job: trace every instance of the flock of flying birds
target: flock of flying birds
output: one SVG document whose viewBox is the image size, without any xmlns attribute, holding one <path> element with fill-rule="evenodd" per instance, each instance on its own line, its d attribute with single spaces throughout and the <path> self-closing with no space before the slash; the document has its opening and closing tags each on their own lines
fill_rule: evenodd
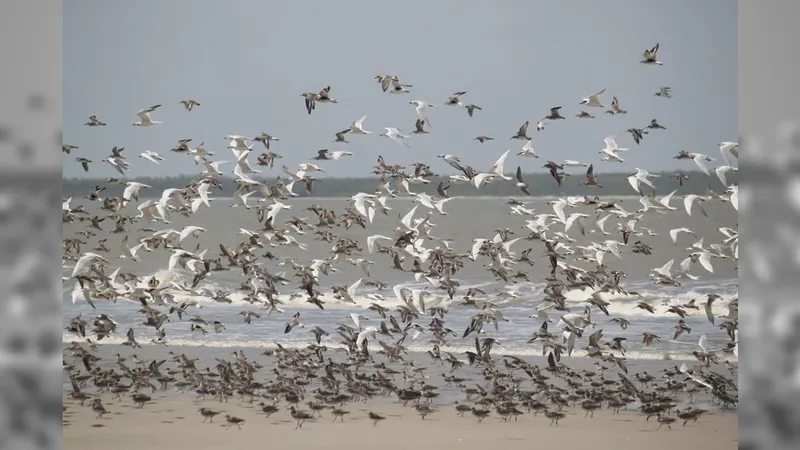
<svg viewBox="0 0 800 450">
<path fill-rule="evenodd" d="M 143 391 L 170 386 L 225 400 L 236 393 L 259 400 L 266 416 L 279 412 L 278 403 L 286 401 L 297 428 L 329 409 L 334 421 L 345 417 L 344 403 L 392 394 L 405 404 L 412 403 L 422 418 L 437 411 L 432 402 L 439 394 L 424 373 L 435 369 L 407 359 L 406 337 L 423 333 L 431 337 L 433 364 L 450 370 L 441 374 L 447 385 L 460 387 L 467 399 L 455 407 L 460 416 L 469 411 L 480 422 L 495 410 L 503 422 L 516 417 L 525 409 L 543 414 L 554 424 L 566 416 L 562 409 L 578 404 L 589 414 L 605 405 L 615 411 L 637 401 L 642 412 L 668 427 L 676 420 L 695 421 L 706 411 L 694 408 L 675 410 L 680 392 L 705 392 L 721 406 L 732 407 L 737 403 L 735 382 L 713 370 L 729 354 L 738 355 L 738 299 L 729 300 L 727 315 L 715 316 L 711 305 L 721 297 L 711 293 L 702 303 L 670 304 L 668 311 L 679 317 L 671 340 L 691 331 L 683 318 L 702 307 L 711 323 L 726 331 L 731 341 L 722 348 L 711 349 L 704 334 L 693 354 L 699 362 L 692 368 L 684 364 L 659 376 L 644 373 L 628 374 L 623 337 L 605 340 L 598 316 L 610 316 L 603 292 L 636 296 L 621 284 L 626 275 L 605 265 L 609 255 L 622 259 L 623 252 L 650 254 L 651 248 L 637 237 L 656 235 L 638 223 L 651 216 L 684 213 L 670 203 L 677 190 L 658 199 L 644 194 L 644 185 L 654 189 L 649 171 L 638 169 L 628 179 L 643 207 L 633 212 L 594 196 L 560 198 L 550 202 L 552 213 L 537 214 L 522 201 L 509 200 L 510 214 L 524 217 L 530 242 L 539 242 L 550 270 L 542 302 L 530 318 L 541 322 L 528 343 L 541 342 L 548 364 L 543 368 L 507 354 L 498 359 L 490 353 L 498 341 L 485 333 L 508 320 L 483 290 L 462 288 L 456 276 L 466 263 L 482 262 L 492 278 L 507 284 L 528 276 L 518 268 L 534 264 L 538 250 L 513 251 L 524 241 L 506 229 L 489 236 L 475 238 L 471 247 L 460 252 L 432 234 L 436 214 L 445 214 L 448 186 L 440 183 L 435 196 L 410 192 L 413 185 L 427 184 L 433 173 L 425 162 L 414 163 L 412 172 L 379 156 L 374 172 L 381 177 L 375 191 L 355 193 L 341 212 L 314 205 L 308 208 L 316 217 L 279 220 L 280 211 L 291 211 L 295 185 L 301 182 L 310 193 L 322 167 L 307 161 L 294 170 L 285 166 L 274 185 L 252 177 L 271 168 L 281 156 L 271 150 L 279 138 L 265 133 L 251 139 L 237 135 L 227 136 L 234 159 L 234 206 L 253 210 L 258 229 L 240 229 L 243 240 L 235 249 L 219 244 L 219 257 L 188 243 L 207 230 L 193 224 L 178 230 L 168 227 L 174 214 L 190 217 L 201 208 L 215 208 L 211 190 L 227 182 L 213 153 L 185 138 L 171 151 L 190 155 L 206 170 L 187 186 L 165 189 L 157 200 L 138 201 L 140 193 L 151 186 L 112 178 L 106 182 L 126 185 L 121 196 L 103 196 L 104 186 L 96 186 L 85 199 L 98 204 L 102 215 L 94 215 L 68 198 L 63 204 L 63 222 L 85 224 L 74 236 L 63 237 L 64 282 L 74 284 L 73 301 L 86 300 L 94 309 L 100 302 L 139 301 L 145 325 L 154 329 L 153 344 L 168 344 L 165 324 L 183 320 L 197 304 L 175 302 L 175 295 L 188 293 L 231 304 L 230 292 L 197 287 L 216 271 L 237 271 L 247 280 L 238 290 L 253 309 L 241 311 L 245 324 L 283 314 L 287 295 L 303 297 L 324 311 L 324 277 L 342 263 L 362 268 L 364 276 L 348 286 L 332 287 L 337 302 L 351 303 L 363 284 L 385 290 L 388 286 L 370 276 L 368 254 L 387 255 L 393 267 L 431 285 L 423 289 L 411 289 L 399 284 L 391 288 L 402 304 L 394 309 L 382 306 L 383 294 L 370 294 L 372 317 L 351 313 L 352 323 L 328 331 L 317 325 L 308 331 L 297 311 L 283 325 L 285 333 L 309 332 L 309 347 L 293 350 L 280 345 L 264 353 L 277 360 L 274 379 L 257 381 L 260 365 L 237 350 L 232 361 L 217 360 L 215 367 L 201 368 L 198 360 L 170 352 L 175 368 L 165 369 L 165 361 L 119 360 L 103 368 L 94 343 L 117 332 L 117 322 L 105 313 L 89 321 L 79 314 L 66 329 L 88 341 L 68 346 L 76 364 L 63 363 L 74 388 L 69 397 L 83 405 L 88 399 L 100 419 L 109 411 L 100 396 L 84 392 L 88 382 L 120 399 L 126 393 L 141 407 L 153 399 Z M 713 273 L 713 259 L 738 259 L 738 230 L 723 226 L 719 243 L 707 245 L 700 238 L 675 270 L 671 260 L 649 273 L 654 283 L 678 286 L 682 279 L 698 279 L 696 266 Z M 107 233 L 123 234 L 120 258 L 138 262 L 141 252 L 164 252 L 168 271 L 184 271 L 192 276 L 192 283 L 168 282 L 115 269 Z M 438 156 L 457 171 L 449 182 L 472 184 L 478 189 L 489 183 L 514 182 L 525 194 L 531 195 L 519 166 L 512 177 L 503 170 L 509 149 L 486 171 L 476 170 L 452 154 Z M 738 210 L 738 186 L 726 184 L 725 174 L 739 153 L 736 142 L 720 142 L 719 149 L 726 164 L 715 169 L 726 193 L 684 196 L 684 210 L 689 216 L 708 202 L 726 202 Z M 369 230 L 377 212 L 390 216 L 392 198 L 414 197 L 414 207 L 398 217 L 394 236 L 370 234 L 361 241 L 336 235 L 341 228 Z M 315 239 L 333 243 L 330 255 L 317 255 L 309 261 L 292 261 L 278 255 L 282 246 L 307 248 L 300 239 L 311 229 Z M 438 295 L 464 299 L 457 307 L 477 309 L 462 333 L 446 327 L 446 308 L 426 301 Z M 565 167 L 588 167 L 583 186 L 602 189 L 593 165 L 570 160 L 545 164 L 558 184 L 565 182 Z M 578 347 L 586 350 L 597 370 L 574 371 L 561 361 Z M 321 104 L 337 104 L 329 88 L 302 94 L 309 115 Z M 413 86 L 387 74 L 375 76 L 383 92 L 406 95 Z M 225 323 L 196 316 L 189 318 L 192 333 L 225 332 Z M 413 100 L 416 113 L 415 135 L 428 134 L 430 102 Z M 349 137 L 372 134 L 364 125 L 366 115 L 336 134 L 334 142 L 347 144 Z M 622 162 L 625 150 L 609 135 L 602 150 L 602 163 Z M 590 289 L 582 313 L 572 312 L 566 302 L 565 291 Z M 130 164 L 121 147 L 115 147 L 104 161 L 124 176 Z M 526 141 L 517 155 L 536 159 L 526 121 L 510 139 Z M 474 351 L 467 351 L 465 361 L 445 350 L 455 340 L 467 339 L 474 334 Z M 465 108 L 470 117 L 483 108 L 460 101 L 467 92 L 456 92 L 443 103 L 443 108 Z M 477 385 L 453 374 L 465 364 L 478 370 L 488 383 Z M 162 125 L 151 117 L 161 104 L 140 110 L 135 127 Z M 647 127 L 627 129 L 636 144 L 661 126 L 654 118 Z M 692 159 L 707 176 L 709 155 L 681 151 L 676 159 Z M 319 150 L 313 161 L 335 161 L 353 155 L 346 151 Z M 569 233 L 590 231 L 606 238 L 581 247 Z M 407 147 L 409 137 L 397 128 L 388 127 L 380 135 Z M 602 108 L 605 89 L 580 100 L 585 109 Z M 565 119 L 557 106 L 535 126 L 541 132 L 548 123 Z M 659 66 L 658 45 L 645 51 L 641 64 Z M 154 151 L 141 152 L 142 164 L 159 164 L 168 160 Z M 337 362 L 323 356 L 330 346 L 342 345 L 346 358 Z M 255 140 L 267 149 L 257 159 L 258 170 L 249 164 Z M 281 267 L 291 266 L 292 272 L 271 273 L 265 262 L 278 259 Z M 386 361 L 378 363 L 370 352 L 369 341 L 376 340 Z M 578 205 L 594 205 L 599 215 L 567 212 Z M 133 328 L 128 328 L 125 346 L 141 347 Z M 662 337 L 645 331 L 643 345 L 657 345 Z M 684 227 L 669 231 L 672 242 L 693 231 Z M 211 422 L 220 411 L 201 407 L 202 420 Z M 614 96 L 607 113 L 627 115 Z M 620 316 L 607 321 L 625 330 L 631 322 Z M 107 124 L 93 114 L 85 126 L 104 128 Z M 189 98 L 180 102 L 190 112 L 202 104 Z M 228 414 L 227 425 L 241 427 L 245 420 Z M 670 100 L 670 87 L 661 87 L 654 95 Z M 636 307 L 654 313 L 656 307 L 643 300 Z M 604 228 L 611 217 L 618 220 L 616 232 Z M 76 160 L 89 172 L 92 161 L 80 156 Z M 370 412 L 368 417 L 376 424 L 387 417 Z M 63 144 L 64 153 L 79 152 L 78 146 Z M 104 220 L 116 222 L 113 231 L 101 228 Z M 617 371 L 620 380 L 605 378 L 605 371 Z M 297 409 L 305 398 L 311 412 Z M 368 320 L 379 320 L 379 326 L 363 326 Z M 675 183 L 680 186 L 686 176 L 678 173 Z M 595 117 L 584 109 L 578 118 Z M 307 387 L 319 383 L 312 397 Z M 477 136 L 482 145 L 493 137 Z M 148 233 L 132 242 L 131 234 Z M 140 223 L 138 232 L 125 228 Z M 736 365 L 723 361 L 734 374 Z M 126 214 L 134 205 L 137 215 Z M 425 246 L 438 239 L 440 246 Z"/>
</svg>

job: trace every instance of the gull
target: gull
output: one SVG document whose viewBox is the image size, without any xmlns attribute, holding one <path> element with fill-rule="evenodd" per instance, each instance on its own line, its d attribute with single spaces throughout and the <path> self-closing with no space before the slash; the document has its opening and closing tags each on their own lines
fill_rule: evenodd
<svg viewBox="0 0 800 450">
<path fill-rule="evenodd" d="M 516 186 L 523 190 L 521 191 L 530 197 L 531 193 L 530 188 L 528 184 L 524 182 L 522 174 L 521 166 L 517 166 L 516 177 L 517 181 Z"/>
<path fill-rule="evenodd" d="M 738 142 L 723 141 L 718 144 L 719 150 L 726 164 L 730 165 L 730 155 L 734 156 L 738 159 Z"/>
<path fill-rule="evenodd" d="M 284 334 L 289 333 L 292 329 L 296 327 L 305 328 L 304 324 L 300 323 L 300 313 L 298 310 L 292 317 L 285 325 Z"/>
<path fill-rule="evenodd" d="M 150 188 L 151 186 L 143 184 L 138 182 L 132 181 L 125 183 L 127 187 L 123 190 L 123 200 L 128 201 L 132 199 L 139 201 L 138 196 L 139 190 L 142 188 Z"/>
<path fill-rule="evenodd" d="M 687 215 L 692 216 L 692 209 L 695 203 L 705 217 L 707 214 L 701 205 L 706 199 L 706 198 L 695 194 L 691 194 L 684 197 L 684 204 Z"/>
<path fill-rule="evenodd" d="M 95 127 L 100 126 L 106 126 L 107 124 L 97 119 L 96 115 L 91 115 L 88 120 L 84 125 L 89 126 Z"/>
<path fill-rule="evenodd" d="M 156 109 L 162 105 L 154 105 L 148 108 L 142 109 L 136 112 L 140 119 L 140 121 L 133 124 L 135 126 L 144 127 L 164 123 L 160 121 L 153 121 L 151 118 L 150 113 L 156 110 Z"/>
<path fill-rule="evenodd" d="M 183 105 L 187 111 L 191 111 L 195 106 L 200 106 L 200 103 L 194 100 L 190 99 L 185 99 L 187 100 L 181 100 L 179 103 Z"/>
<path fill-rule="evenodd" d="M 396 142 L 401 145 L 405 146 L 407 149 L 411 147 L 405 142 L 406 136 L 402 134 L 397 128 L 389 127 L 385 127 L 386 132 L 380 134 L 380 136 L 385 136 Z"/>
<path fill-rule="evenodd" d="M 653 95 L 665 98 L 672 98 L 671 93 L 671 87 L 664 86 L 659 88 L 659 91 L 658 91 Z"/>
<path fill-rule="evenodd" d="M 365 115 L 358 120 L 352 123 L 350 127 L 350 131 L 354 134 L 371 134 L 372 132 L 364 130 L 363 125 L 364 120 L 366 119 L 367 115 Z"/>
<path fill-rule="evenodd" d="M 521 151 L 517 153 L 517 156 L 531 157 L 535 158 L 539 158 L 532 146 L 532 141 L 528 140 L 524 146 L 523 146 Z"/>
<path fill-rule="evenodd" d="M 658 177 L 659 175 L 650 174 L 648 171 L 638 168 L 636 168 L 636 173 L 628 177 L 627 179 L 629 183 L 637 193 L 641 194 L 640 184 L 644 184 L 650 187 L 655 190 L 654 185 L 649 181 L 648 177 Z"/>
<path fill-rule="evenodd" d="M 464 91 L 459 91 L 448 97 L 448 99 L 444 104 L 444 105 L 449 106 L 462 106 L 462 103 L 460 101 L 460 96 L 464 95 L 467 93 Z"/>
<path fill-rule="evenodd" d="M 528 140 L 529 142 L 531 138 L 527 136 L 527 130 L 529 123 L 529 121 L 525 121 L 519 128 L 516 134 L 509 139 Z"/>
<path fill-rule="evenodd" d="M 160 165 L 160 161 L 162 161 L 166 159 L 157 153 L 152 151 L 147 150 L 139 155 L 140 158 L 146 159 L 156 164 Z"/>
<path fill-rule="evenodd" d="M 677 228 L 669 230 L 669 234 L 673 242 L 673 243 L 677 244 L 677 239 L 680 233 L 686 233 L 691 235 L 697 237 L 695 233 L 690 229 L 685 227 L 680 227 L 682 228 Z"/>
<path fill-rule="evenodd" d="M 710 176 L 710 171 L 704 163 L 706 161 L 713 161 L 713 159 L 706 155 L 698 153 L 689 153 L 697 167 L 705 174 Z"/>
<path fill-rule="evenodd" d="M 481 110 L 483 109 L 479 106 L 474 104 L 469 104 L 465 106 L 465 107 L 468 113 L 469 117 L 473 117 L 473 114 L 475 110 Z"/>
<path fill-rule="evenodd" d="M 627 111 L 625 110 L 620 109 L 617 97 L 613 96 L 611 104 L 610 109 L 605 112 L 608 113 L 612 115 L 621 114 L 627 114 Z"/>
<path fill-rule="evenodd" d="M 659 43 L 655 43 L 657 44 L 651 49 L 646 49 L 643 53 L 642 59 L 640 63 L 651 65 L 662 65 L 663 63 L 657 60 L 657 52 L 659 49 Z"/>
<path fill-rule="evenodd" d="M 595 186 L 600 188 L 604 187 L 598 183 L 595 175 L 593 165 L 589 165 L 586 174 L 586 181 L 582 182 L 581 185 L 588 186 Z"/>
<path fill-rule="evenodd" d="M 414 100 L 408 103 L 414 105 L 415 105 L 415 110 L 418 118 L 426 122 L 429 126 L 431 125 L 427 115 L 428 108 L 435 106 L 425 101 L 419 100 Z"/>
<path fill-rule="evenodd" d="M 723 185 L 723 186 L 727 187 L 728 185 L 726 178 L 727 172 L 731 171 L 738 172 L 738 168 L 727 165 L 716 167 L 715 172 L 718 178 Z"/>
<path fill-rule="evenodd" d="M 606 107 L 599 102 L 598 97 L 604 93 L 606 90 L 604 87 L 604 89 L 587 97 L 582 99 L 580 103 L 581 105 L 585 105 L 591 107 Z"/>
<path fill-rule="evenodd" d="M 588 164 L 573 160 L 565 160 L 563 164 L 564 166 L 571 167 L 586 167 L 590 164 Z"/>
</svg>

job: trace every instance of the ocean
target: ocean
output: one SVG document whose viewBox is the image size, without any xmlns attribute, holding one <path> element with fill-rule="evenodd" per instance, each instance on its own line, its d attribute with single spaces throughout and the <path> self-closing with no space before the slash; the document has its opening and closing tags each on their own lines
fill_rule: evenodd
<svg viewBox="0 0 800 450">
<path fill-rule="evenodd" d="M 435 211 L 430 220 L 435 226 L 430 234 L 449 241 L 454 251 L 469 252 L 474 238 L 493 238 L 498 229 L 510 229 L 511 239 L 521 237 L 510 249 L 518 255 L 529 247 L 535 264 L 516 263 L 511 268 L 525 272 L 531 281 L 499 282 L 485 269 L 486 257 L 466 262 L 454 278 L 462 284 L 453 300 L 423 278 L 418 283 L 411 273 L 396 271 L 386 254 L 367 254 L 366 236 L 377 234 L 393 237 L 398 218 L 413 208 L 412 198 L 390 199 L 388 216 L 376 212 L 372 225 L 330 229 L 336 236 L 354 239 L 363 247 L 363 253 L 352 257 L 371 259 L 370 278 L 389 285 L 381 291 L 363 284 L 356 290 L 355 305 L 333 299 L 332 286 L 347 286 L 367 275 L 343 256 L 331 263 L 336 270 L 319 279 L 325 310 L 290 294 L 299 293 L 290 263 L 281 262 L 286 257 L 300 264 L 332 256 L 333 243 L 317 240 L 313 228 L 294 235 L 307 249 L 290 246 L 270 247 L 262 236 L 265 247 L 255 254 L 270 252 L 279 259 L 259 259 L 272 274 L 284 273 L 293 283 L 281 288 L 282 311 L 268 315 L 256 304 L 245 302 L 241 293 L 231 294 L 232 303 L 218 303 L 207 296 L 175 291 L 175 301 L 197 303 L 181 321 L 174 314 L 165 326 L 168 345 L 240 349 L 270 348 L 278 344 L 288 347 L 305 347 L 315 340 L 310 330 L 317 325 L 329 332 L 322 344 L 340 348 L 336 324 L 352 324 L 350 312 L 369 317 L 361 325 L 379 325 L 381 317 L 366 308 L 373 302 L 392 309 L 402 303 L 391 289 L 398 285 L 427 290 L 435 295 L 426 299 L 426 307 L 444 306 L 448 311 L 444 322 L 458 334 L 442 350 L 455 354 L 474 349 L 474 336 L 460 337 L 478 308 L 460 305 L 468 287 L 480 287 L 508 320 L 496 327 L 485 325 L 483 334 L 499 339 L 498 353 L 519 356 L 543 355 L 541 342 L 527 343 L 542 322 L 534 317 L 543 298 L 549 267 L 542 241 L 527 240 L 526 217 L 511 214 L 505 197 L 461 197 L 444 204 L 445 216 Z M 592 318 L 595 327 L 604 329 L 603 341 L 624 336 L 627 359 L 691 360 L 693 351 L 699 350 L 698 339 L 705 334 L 711 348 L 722 348 L 730 340 L 725 331 L 708 322 L 702 307 L 708 293 L 723 297 L 712 305 L 715 316 L 727 314 L 727 304 L 738 295 L 737 261 L 732 258 L 713 258 L 713 274 L 695 263 L 691 271 L 699 280 L 682 279 L 679 287 L 656 284 L 647 277 L 651 270 L 674 258 L 673 272 L 690 252 L 686 250 L 702 238 L 706 247 L 726 239 L 718 228 L 737 228 L 737 211 L 727 202 L 715 199 L 704 202 L 705 217 L 697 208 L 688 217 L 681 197 L 675 197 L 670 204 L 678 209 L 664 213 L 651 210 L 645 213 L 635 228 L 643 235 L 631 236 L 629 245 L 622 250 L 622 259 L 607 253 L 604 264 L 627 275 L 621 285 L 637 295 L 599 294 L 610 303 L 608 318 L 593 307 Z M 255 211 L 233 206 L 230 198 L 213 199 L 211 208 L 202 207 L 189 218 L 172 213 L 169 224 L 140 222 L 125 225 L 127 232 L 113 233 L 114 221 L 106 218 L 96 236 L 86 237 L 80 251 L 92 251 L 99 239 L 107 239 L 109 273 L 117 267 L 141 277 L 155 276 L 163 284 L 172 281 L 191 283 L 192 274 L 183 268 L 168 272 L 169 251 L 161 249 L 151 252 L 139 251 L 139 262 L 120 258 L 122 237 L 129 235 L 129 247 L 152 233 L 141 228 L 180 230 L 188 224 L 205 228 L 198 238 L 188 237 L 182 244 L 187 251 L 207 250 L 206 259 L 220 256 L 219 243 L 234 248 L 246 238 L 241 230 L 260 231 Z M 118 344 L 125 341 L 125 332 L 132 326 L 140 343 L 150 346 L 156 330 L 143 325 L 139 302 L 96 300 L 96 311 L 79 297 L 73 304 L 73 280 L 63 284 L 63 326 L 80 313 L 87 319 L 99 313 L 111 315 L 119 324 L 117 335 L 102 340 L 99 344 Z M 622 241 L 616 216 L 609 217 L 603 229 L 611 235 L 603 236 L 594 226 L 595 206 L 582 205 L 565 211 L 587 213 L 585 237 L 575 225 L 569 230 L 570 248 L 608 239 Z M 284 201 L 292 208 L 278 213 L 278 226 L 295 216 L 315 225 L 317 216 L 307 208 L 314 204 L 342 213 L 348 199 L 308 198 Z M 213 272 L 196 287 L 234 293 L 246 279 L 239 270 Z M 679 316 L 667 311 L 670 304 L 685 304 L 694 299 L 700 309 L 688 309 L 685 323 L 692 330 L 672 339 Z M 574 290 L 566 293 L 569 311 L 581 314 L 592 291 Z M 429 332 L 410 334 L 404 344 L 413 352 L 423 352 L 431 348 Z M 537 214 L 553 214 L 550 198 L 524 198 L 524 203 Z M 207 334 L 191 333 L 188 317 L 200 316 L 208 321 Z M 619 197 L 619 205 L 631 213 L 642 207 L 638 197 Z M 285 322 L 297 311 L 305 327 L 284 334 Z M 63 236 L 72 237 L 89 222 L 63 223 Z M 631 245 L 638 240 L 652 247 L 652 255 L 631 253 Z M 82 204 L 93 215 L 100 214 L 99 205 L 75 197 L 71 206 Z M 642 332 L 654 333 L 662 338 L 659 344 L 643 346 Z M 668 230 L 683 227 L 693 230 L 696 236 L 681 233 L 673 244 Z M 265 313 L 249 325 L 244 323 L 241 311 Z M 626 331 L 609 319 L 619 316 L 631 321 Z M 574 356 L 585 356 L 586 336 L 578 342 Z M 656 308 L 653 314 L 635 307 L 642 300 Z M 593 264 L 569 259 L 568 264 L 592 270 Z M 64 343 L 85 340 L 64 330 Z M 550 310 L 552 333 L 562 312 Z M 227 325 L 220 334 L 210 324 L 214 319 Z M 445 245 L 441 241 L 425 240 L 427 249 Z M 136 216 L 135 201 L 123 212 Z M 425 327 L 431 320 L 428 315 L 416 321 Z M 420 206 L 415 217 L 421 217 L 430 210 Z M 551 231 L 563 231 L 563 225 L 554 224 Z M 377 300 L 369 294 L 381 294 L 386 300 Z M 408 257 L 404 267 L 412 266 Z"/>
</svg>

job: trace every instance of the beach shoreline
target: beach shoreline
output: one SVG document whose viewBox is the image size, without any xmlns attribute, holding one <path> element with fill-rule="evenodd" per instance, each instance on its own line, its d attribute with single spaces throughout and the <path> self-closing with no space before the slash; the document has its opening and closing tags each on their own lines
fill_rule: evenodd
<svg viewBox="0 0 800 450">
<path fill-rule="evenodd" d="M 232 446 L 238 449 L 263 448 L 266 442 L 277 448 L 310 448 L 322 446 L 355 450 L 379 447 L 386 450 L 423 446 L 468 450 L 501 444 L 504 449 L 531 448 L 532 442 L 557 442 L 559 449 L 582 449 L 589 445 L 597 449 L 628 448 L 673 449 L 677 446 L 713 449 L 731 448 L 738 440 L 738 413 L 710 406 L 709 397 L 699 394 L 690 402 L 676 400 L 674 410 L 690 406 L 708 409 L 707 413 L 684 426 L 681 420 L 660 429 L 656 416 L 649 420 L 631 404 L 615 415 L 610 407 L 596 410 L 593 418 L 586 417 L 579 403 L 564 408 L 565 417 L 556 425 L 542 413 L 529 412 L 525 406 L 517 406 L 522 415 L 504 422 L 492 406 L 490 415 L 481 423 L 468 411 L 460 418 L 455 408 L 455 402 L 466 403 L 464 390 L 485 385 L 484 369 L 465 366 L 452 373 L 449 366 L 434 361 L 425 353 L 409 353 L 403 357 L 410 365 L 389 362 L 381 355 L 374 354 L 374 363 L 361 367 L 363 374 L 376 373 L 372 366 L 383 364 L 399 371 L 392 376 L 398 386 L 403 385 L 403 367 L 426 367 L 420 382 L 438 386 L 438 396 L 429 401 L 434 411 L 423 420 L 411 401 L 404 407 L 395 395 L 375 396 L 364 403 L 354 400 L 335 406 L 349 412 L 334 423 L 330 405 L 321 411 L 321 417 L 307 422 L 298 430 L 284 399 L 275 400 L 264 394 L 253 396 L 233 393 L 222 401 L 213 395 L 200 396 L 189 386 L 181 394 L 174 385 L 165 389 L 151 377 L 152 388 L 138 390 L 153 398 L 139 408 L 126 391 L 117 397 L 110 392 L 100 393 L 87 379 L 81 389 L 94 398 L 99 398 L 108 412 L 99 420 L 88 399 L 83 405 L 70 394 L 71 386 L 65 375 L 63 441 L 65 449 L 98 450 L 112 447 L 119 450 L 138 449 L 145 445 L 152 450 L 172 448 L 213 449 Z M 162 367 L 176 378 L 181 378 L 171 358 L 183 354 L 190 359 L 199 358 L 195 365 L 200 373 L 213 373 L 222 360 L 231 360 L 231 348 L 144 346 L 136 349 L 119 345 L 99 345 L 93 353 L 99 358 L 94 370 L 124 372 L 124 368 L 146 371 L 151 361 L 167 360 Z M 263 349 L 242 349 L 246 358 L 261 367 L 255 379 L 264 385 L 278 378 L 276 357 Z M 635 373 L 646 372 L 656 376 L 675 367 L 674 361 L 630 360 L 628 377 L 636 384 Z M 597 370 L 596 359 L 563 357 L 561 361 L 575 371 Z M 305 394 L 296 407 L 311 412 L 308 402 L 317 402 L 318 382 L 304 388 Z M 204 423 L 198 408 L 207 408 L 220 413 L 211 423 Z M 243 419 L 242 429 L 226 426 L 225 413 Z M 65 362 L 81 366 L 81 360 L 73 358 L 71 345 L 64 344 Z M 267 419 L 258 402 L 277 405 L 277 410 Z M 345 353 L 328 350 L 323 359 L 345 360 Z M 545 357 L 532 357 L 525 360 L 540 367 L 548 367 Z M 444 382 L 451 373 L 462 378 L 460 387 Z M 496 371 L 504 371 L 502 351 L 495 355 Z M 368 417 L 369 411 L 386 418 L 375 426 Z M 604 379 L 615 380 L 617 370 L 608 368 Z"/>
</svg>

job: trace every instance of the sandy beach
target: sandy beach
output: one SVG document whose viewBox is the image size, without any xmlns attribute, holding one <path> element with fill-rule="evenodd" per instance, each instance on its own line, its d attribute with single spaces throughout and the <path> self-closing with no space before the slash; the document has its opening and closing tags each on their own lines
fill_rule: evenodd
<svg viewBox="0 0 800 450">
<path fill-rule="evenodd" d="M 507 423 L 492 415 L 479 424 L 469 413 L 460 418 L 452 405 L 435 405 L 438 411 L 422 420 L 414 409 L 396 404 L 350 404 L 342 408 L 350 412 L 341 423 L 334 423 L 330 411 L 323 411 L 321 417 L 295 430 L 296 423 L 284 409 L 267 418 L 258 407 L 232 399 L 227 403 L 196 400 L 180 396 L 158 397 L 139 410 L 129 399 L 112 401 L 109 394 L 104 400 L 110 414 L 99 421 L 88 405 L 81 407 L 73 401 L 65 400 L 63 442 L 65 449 L 98 450 L 112 448 L 120 450 L 147 448 L 154 450 L 162 449 L 191 448 L 196 450 L 225 448 L 248 449 L 263 449 L 267 443 L 272 448 L 346 448 L 354 450 L 380 448 L 385 450 L 427 446 L 440 448 L 481 449 L 493 444 L 506 449 L 530 449 L 537 442 L 548 442 L 563 450 L 593 448 L 598 450 L 625 448 L 670 449 L 680 448 L 727 449 L 735 448 L 738 436 L 738 416 L 734 413 L 708 414 L 684 426 L 676 421 L 669 430 L 665 425 L 659 430 L 655 418 L 648 421 L 638 412 L 623 411 L 613 416 L 609 410 L 596 411 L 593 418 L 585 418 L 581 408 L 566 408 L 567 415 L 557 427 L 541 414 L 527 413 Z M 198 410 L 201 406 L 223 412 L 211 423 L 204 423 Z M 245 419 L 241 429 L 226 426 L 224 413 Z M 385 416 L 385 420 L 374 426 L 367 416 L 369 411 Z"/>
<path fill-rule="evenodd" d="M 440 375 L 450 372 L 439 365 L 430 364 L 426 382 L 439 386 L 441 395 L 430 402 L 435 411 L 423 420 L 412 404 L 404 406 L 393 396 L 380 396 L 367 402 L 351 402 L 340 407 L 348 412 L 343 421 L 334 423 L 330 408 L 320 411 L 321 416 L 297 429 L 285 400 L 276 403 L 279 410 L 267 418 L 258 404 L 262 399 L 233 395 L 224 403 L 212 397 L 200 398 L 189 388 L 182 394 L 175 387 L 140 390 L 153 398 L 139 409 L 127 393 L 116 399 L 112 393 L 99 393 L 89 380 L 84 390 L 93 398 L 100 398 L 108 413 L 98 420 L 89 400 L 82 405 L 71 397 L 70 388 L 65 388 L 63 441 L 65 449 L 151 449 L 191 448 L 196 450 L 225 448 L 262 449 L 267 444 L 273 448 L 312 448 L 326 445 L 331 448 L 366 449 L 397 449 L 420 445 L 465 449 L 484 448 L 491 444 L 502 445 L 504 449 L 530 449 L 534 442 L 557 443 L 559 449 L 583 449 L 590 445 L 596 449 L 628 448 L 671 449 L 682 446 L 690 448 L 727 449 L 736 446 L 738 435 L 738 414 L 734 411 L 725 411 L 709 407 L 709 412 L 684 426 L 679 419 L 670 429 L 665 425 L 660 428 L 655 416 L 649 420 L 632 405 L 616 414 L 608 407 L 595 411 L 592 419 L 578 406 L 564 408 L 565 416 L 556 427 L 541 413 L 530 412 L 523 406 L 518 407 L 523 414 L 504 423 L 495 410 L 480 424 L 469 411 L 461 418 L 455 408 L 454 401 L 466 401 L 459 388 L 447 388 Z M 104 345 L 97 348 L 98 366 L 107 370 L 117 365 L 118 352 L 127 365 L 133 366 L 133 354 L 141 361 L 170 359 L 169 350 L 195 358 L 201 358 L 198 367 L 214 366 L 217 357 L 230 359 L 230 353 L 210 348 L 169 348 L 147 345 L 134 351 L 127 347 Z M 258 380 L 267 380 L 274 376 L 272 358 L 254 350 L 246 352 L 248 359 L 263 365 Z M 675 364 L 668 361 L 630 361 L 635 370 L 655 373 Z M 463 384 L 485 385 L 478 369 L 465 367 L 455 373 L 470 380 Z M 310 412 L 307 402 L 312 401 L 318 384 L 306 386 L 306 396 L 297 407 Z M 592 368 L 592 360 L 574 357 L 567 361 L 572 368 Z M 212 423 L 204 423 L 198 408 L 206 408 L 219 412 Z M 225 414 L 245 419 L 241 429 L 226 426 Z M 375 426 L 368 416 L 370 411 L 386 418 Z M 426 355 L 411 354 L 406 358 L 422 364 Z M 706 408 L 708 399 L 697 396 L 695 404 Z M 70 361 L 70 349 L 65 360 Z M 675 408 L 687 406 L 682 402 Z"/>
</svg>

